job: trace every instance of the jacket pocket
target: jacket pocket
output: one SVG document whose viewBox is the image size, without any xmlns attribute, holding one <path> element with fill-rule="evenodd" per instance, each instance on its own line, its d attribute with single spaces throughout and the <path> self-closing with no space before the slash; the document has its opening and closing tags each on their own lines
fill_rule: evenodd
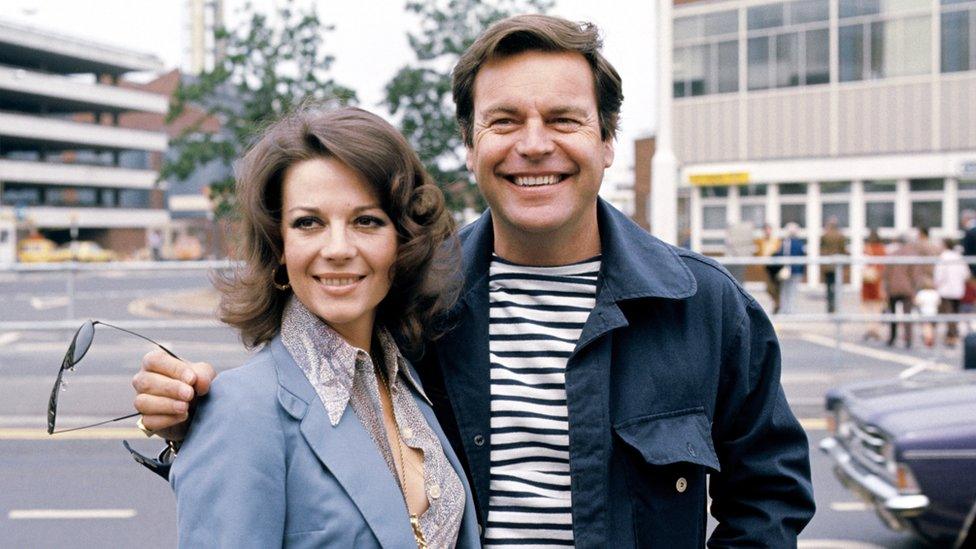
<svg viewBox="0 0 976 549">
<path fill-rule="evenodd" d="M 622 454 L 632 508 L 635 539 L 640 547 L 704 547 L 707 501 L 706 478 L 708 471 L 720 471 L 720 466 L 711 438 L 709 422 L 703 408 L 698 407 L 630 419 L 617 424 L 614 429 Z"/>
</svg>

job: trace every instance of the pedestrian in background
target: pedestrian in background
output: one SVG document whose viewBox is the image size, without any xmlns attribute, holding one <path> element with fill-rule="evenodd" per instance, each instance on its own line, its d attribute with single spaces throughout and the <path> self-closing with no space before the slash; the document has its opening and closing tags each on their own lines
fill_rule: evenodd
<svg viewBox="0 0 976 549">
<path fill-rule="evenodd" d="M 157 230 L 153 230 L 149 232 L 148 239 L 148 243 L 150 250 L 152 261 L 160 261 L 161 259 L 162 238 L 161 233 Z"/>
<path fill-rule="evenodd" d="M 784 265 L 778 268 L 776 276 L 780 284 L 780 312 L 786 314 L 794 313 L 797 292 L 804 270 L 804 265 L 800 264 L 791 265 Z M 799 237 L 799 227 L 796 223 L 790 222 L 784 227 L 785 235 L 779 250 L 774 256 L 787 257 L 802 257 L 806 254 L 803 243 Z"/>
<path fill-rule="evenodd" d="M 885 307 L 885 293 L 882 280 L 885 265 L 879 264 L 866 264 L 862 272 L 861 295 L 861 311 L 865 314 L 879 314 L 883 312 Z M 864 250 L 865 256 L 881 257 L 886 255 L 885 246 L 876 229 L 872 228 L 865 243 Z M 881 323 L 872 320 L 867 326 L 863 339 L 881 341 Z"/>
<path fill-rule="evenodd" d="M 771 225 L 767 223 L 763 225 L 763 233 L 761 237 L 756 240 L 756 256 L 766 258 L 771 257 L 779 251 L 782 245 L 782 241 L 775 233 Z M 763 266 L 763 270 L 766 276 L 766 287 L 773 303 L 773 314 L 778 313 L 780 308 L 780 282 L 777 276 L 777 272 L 781 267 L 774 264 L 768 264 Z"/>
<path fill-rule="evenodd" d="M 836 216 L 831 216 L 826 223 L 824 232 L 820 241 L 820 253 L 822 257 L 838 255 L 847 255 L 846 239 L 838 227 L 838 220 Z M 827 312 L 832 313 L 836 311 L 836 290 L 838 278 L 843 285 L 843 267 L 832 264 L 826 264 L 822 266 L 826 288 Z"/>
<path fill-rule="evenodd" d="M 938 312 L 941 300 L 939 293 L 934 287 L 931 281 L 925 280 L 922 287 L 915 295 L 914 301 L 917 311 L 924 317 L 935 316 Z M 925 346 L 930 348 L 934 346 L 936 333 L 935 332 L 935 322 L 930 321 L 922 322 L 922 339 Z"/>
<path fill-rule="evenodd" d="M 970 269 L 963 260 L 952 239 L 944 239 L 944 251 L 939 255 L 939 263 L 935 266 L 934 273 L 935 287 L 941 299 L 940 303 L 939 312 L 947 314 L 955 314 L 960 312 L 961 301 L 965 294 L 967 281 L 970 277 Z M 944 342 L 947 347 L 954 347 L 959 341 L 958 322 L 949 320 L 946 324 L 946 330 Z"/>
<path fill-rule="evenodd" d="M 919 227 L 918 232 L 917 239 L 915 244 L 918 256 L 935 257 L 939 256 L 942 251 L 942 245 L 928 238 L 930 235 L 928 227 Z M 923 278 L 921 283 L 934 286 L 934 275 L 935 263 L 920 264 Z"/>
<path fill-rule="evenodd" d="M 968 256 L 976 256 L 976 210 L 966 209 L 961 214 L 962 223 L 964 231 L 962 243 L 963 251 L 963 255 Z M 970 270 L 971 276 L 976 277 L 976 264 L 967 264 Z"/>
<path fill-rule="evenodd" d="M 920 264 L 891 264 L 885 269 L 883 279 L 887 294 L 889 314 L 900 312 L 907 315 L 912 312 L 916 291 L 921 288 L 924 274 Z M 889 255 L 895 257 L 909 257 L 919 255 L 918 250 L 914 243 L 910 241 L 907 235 L 901 235 L 894 249 Z M 912 348 L 912 323 L 905 323 L 904 330 L 905 348 Z M 891 322 L 887 346 L 893 346 L 897 337 L 898 322 Z"/>
</svg>

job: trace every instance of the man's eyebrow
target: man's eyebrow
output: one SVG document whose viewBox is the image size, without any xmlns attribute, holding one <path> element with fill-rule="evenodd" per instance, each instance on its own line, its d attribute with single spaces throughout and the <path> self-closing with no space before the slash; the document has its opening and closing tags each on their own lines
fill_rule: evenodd
<svg viewBox="0 0 976 549">
<path fill-rule="evenodd" d="M 588 111 L 583 108 L 575 106 L 558 106 L 549 110 L 547 114 L 550 116 L 557 116 L 572 115 L 581 117 L 585 117 L 588 115 Z"/>
<path fill-rule="evenodd" d="M 518 109 L 514 106 L 502 105 L 498 105 L 490 108 L 480 113 L 482 117 L 489 117 L 501 114 L 508 115 L 515 115 L 518 113 Z"/>
</svg>

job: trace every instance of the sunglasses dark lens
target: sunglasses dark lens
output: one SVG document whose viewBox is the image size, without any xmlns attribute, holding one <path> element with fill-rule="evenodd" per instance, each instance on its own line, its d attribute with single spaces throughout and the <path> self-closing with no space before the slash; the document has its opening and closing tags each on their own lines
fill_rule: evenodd
<svg viewBox="0 0 976 549">
<path fill-rule="evenodd" d="M 94 324 L 89 320 L 82 325 L 76 333 L 72 343 L 71 356 L 71 365 L 77 364 L 85 355 L 90 347 L 93 340 L 94 332 Z"/>
</svg>

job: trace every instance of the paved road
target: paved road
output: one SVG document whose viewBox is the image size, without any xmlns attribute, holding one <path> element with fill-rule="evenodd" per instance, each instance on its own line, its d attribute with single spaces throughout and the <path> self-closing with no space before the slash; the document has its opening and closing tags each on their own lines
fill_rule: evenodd
<svg viewBox="0 0 976 549">
<path fill-rule="evenodd" d="M 118 442 L 126 437 L 148 451 L 156 445 L 133 429 L 131 422 L 98 431 L 87 431 L 52 439 L 42 431 L 47 398 L 69 334 L 44 332 L 0 333 L 0 547 L 123 547 L 172 547 L 175 541 L 175 503 L 167 485 L 131 461 Z M 839 349 L 829 330 L 784 325 L 779 328 L 783 350 L 783 381 L 789 400 L 810 436 L 813 475 L 819 512 L 803 535 L 801 548 L 920 547 L 908 537 L 888 531 L 874 515 L 838 484 L 816 446 L 825 435 L 822 410 L 825 389 L 846 381 L 890 377 L 924 359 L 953 366 L 960 364 L 958 350 L 893 351 L 880 345 L 861 345 L 854 330 L 847 331 Z M 127 336 L 99 329 L 92 349 L 69 380 L 60 400 L 65 427 L 89 419 L 125 414 L 129 409 L 132 393 L 129 381 L 148 345 Z M 120 319 L 140 318 L 141 309 L 131 304 L 205 286 L 205 273 L 158 276 L 86 276 L 75 283 L 79 291 L 78 316 Z M 220 370 L 238 365 L 248 356 L 229 329 L 156 330 L 149 334 L 186 358 L 208 359 Z M 64 291 L 63 280 L 48 274 L 29 283 L 0 277 L 0 297 L 4 304 L 0 320 L 60 319 L 65 311 L 58 306 L 43 307 Z"/>
</svg>

